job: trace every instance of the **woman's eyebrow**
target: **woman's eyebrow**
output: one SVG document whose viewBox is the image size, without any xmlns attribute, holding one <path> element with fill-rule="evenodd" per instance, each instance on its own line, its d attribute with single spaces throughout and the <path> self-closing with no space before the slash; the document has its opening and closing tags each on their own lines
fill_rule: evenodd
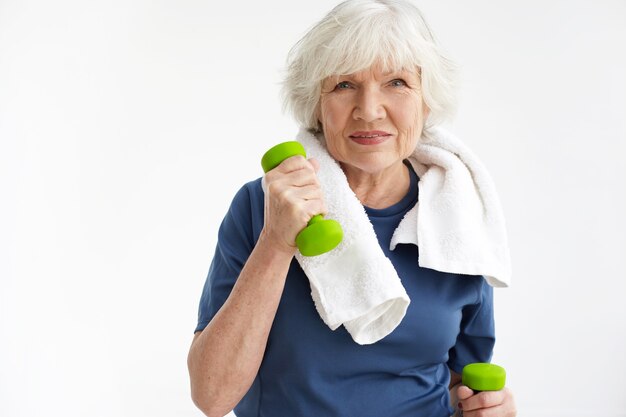
<svg viewBox="0 0 626 417">
<path fill-rule="evenodd" d="M 400 70 L 381 73 L 380 79 L 393 77 L 406 78 L 418 79 L 420 78 L 418 73 L 404 69 Z M 323 85 L 330 83 L 337 83 L 341 81 L 346 79 L 351 80 L 358 82 L 362 81 L 364 77 L 353 73 L 354 74 L 346 74 L 332 75 L 328 77 L 323 81 Z"/>
</svg>

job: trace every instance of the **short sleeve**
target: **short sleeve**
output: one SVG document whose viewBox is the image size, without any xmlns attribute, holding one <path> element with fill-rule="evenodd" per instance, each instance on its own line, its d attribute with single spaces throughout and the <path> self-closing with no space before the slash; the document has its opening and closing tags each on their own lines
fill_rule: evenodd
<svg viewBox="0 0 626 417">
<path fill-rule="evenodd" d="M 478 289 L 478 299 L 476 303 L 465 306 L 462 311 L 462 316 L 459 334 L 455 345 L 449 352 L 448 367 L 457 373 L 461 374 L 463 367 L 469 363 L 480 362 L 489 362 L 491 359 L 495 342 L 495 333 L 493 299 L 493 289 L 484 278 L 479 281 L 481 286 Z"/>
<path fill-rule="evenodd" d="M 237 192 L 219 228 L 216 248 L 203 289 L 198 310 L 198 320 L 195 332 L 203 330 L 228 298 L 236 281 L 254 246 L 253 220 L 254 212 L 250 188 L 247 184 Z"/>
</svg>

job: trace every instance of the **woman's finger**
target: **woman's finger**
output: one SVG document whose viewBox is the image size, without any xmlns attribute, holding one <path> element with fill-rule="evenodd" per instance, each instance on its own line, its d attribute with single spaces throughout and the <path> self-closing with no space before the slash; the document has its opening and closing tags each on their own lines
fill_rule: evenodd
<svg viewBox="0 0 626 417">
<path fill-rule="evenodd" d="M 473 390 L 468 387 L 464 385 L 460 385 L 457 389 L 457 396 L 459 400 L 464 400 L 474 395 L 475 395 Z"/>
<path fill-rule="evenodd" d="M 316 158 L 312 158 L 308 159 L 309 163 L 313 166 L 314 170 L 316 173 L 318 172 L 320 167 L 319 163 Z"/>
<path fill-rule="evenodd" d="M 298 168 L 295 170 L 295 164 L 283 169 L 293 169 L 288 172 L 283 172 L 282 168 L 276 171 L 272 170 L 265 175 L 265 183 L 276 182 L 288 186 L 302 187 L 308 185 L 315 185 L 320 186 L 320 184 L 314 170 L 313 166 L 305 160 L 306 164 L 297 164 Z"/>
<path fill-rule="evenodd" d="M 277 171 L 285 174 L 302 169 L 311 169 L 312 167 L 310 162 L 306 158 L 301 155 L 294 155 L 284 160 L 270 172 Z"/>
<path fill-rule="evenodd" d="M 485 391 L 474 395 L 466 399 L 461 401 L 462 407 L 464 414 L 468 411 L 476 410 L 494 407 L 499 405 L 503 403 L 504 397 L 504 393 L 501 391 Z"/>
<path fill-rule="evenodd" d="M 463 410 L 462 417 L 505 417 L 507 416 L 501 406 L 497 406 L 484 409 L 486 408 L 471 411 L 467 411 Z"/>
</svg>

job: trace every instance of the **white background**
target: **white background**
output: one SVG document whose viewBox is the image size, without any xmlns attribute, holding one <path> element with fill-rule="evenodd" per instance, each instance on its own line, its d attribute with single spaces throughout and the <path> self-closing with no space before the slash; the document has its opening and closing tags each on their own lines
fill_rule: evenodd
<svg viewBox="0 0 626 417">
<path fill-rule="evenodd" d="M 260 156 L 270 145 L 293 138 L 297 127 L 280 109 L 278 86 L 287 52 L 303 33 L 334 5 L 336 1 L 292 2 L 125 1 L 0 1 L 0 416 L 200 416 L 190 400 L 186 362 L 202 286 L 213 254 L 217 228 L 234 193 L 244 183 L 261 175 Z M 626 221 L 626 143 L 626 4 L 623 0 L 494 2 L 425 0 L 418 3 L 444 46 L 463 68 L 460 114 L 450 128 L 478 154 L 495 178 L 507 219 L 514 266 L 514 286 L 496 292 L 498 342 L 493 361 L 506 367 L 522 416 L 626 416 L 625 384 L 626 366 Z"/>
</svg>

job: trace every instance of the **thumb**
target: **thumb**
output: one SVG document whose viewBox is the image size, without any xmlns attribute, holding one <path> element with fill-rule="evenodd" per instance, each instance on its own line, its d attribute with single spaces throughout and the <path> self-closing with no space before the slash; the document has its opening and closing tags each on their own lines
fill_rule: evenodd
<svg viewBox="0 0 626 417">
<path fill-rule="evenodd" d="M 320 166 L 318 160 L 314 158 L 311 158 L 307 160 L 310 162 L 314 169 L 316 173 L 319 171 Z"/>
<path fill-rule="evenodd" d="M 474 395 L 474 394 L 473 390 L 468 387 L 464 385 L 460 385 L 457 389 L 457 394 L 459 401 L 465 400 Z"/>
</svg>

